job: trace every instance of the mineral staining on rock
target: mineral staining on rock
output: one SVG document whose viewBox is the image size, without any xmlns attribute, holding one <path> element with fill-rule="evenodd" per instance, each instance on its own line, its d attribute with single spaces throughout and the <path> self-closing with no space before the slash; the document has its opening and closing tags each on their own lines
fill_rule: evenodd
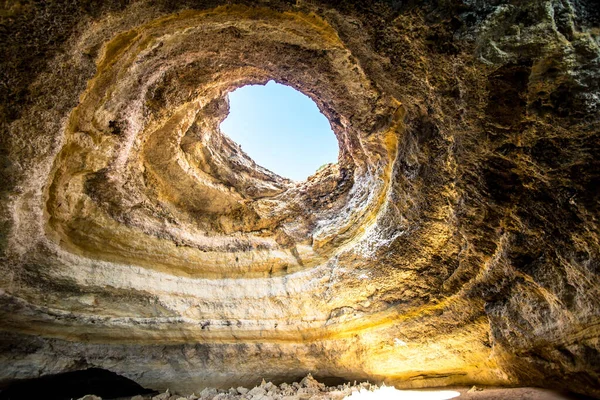
<svg viewBox="0 0 600 400">
<path fill-rule="evenodd" d="M 1 320 L 0 382 L 91 367 L 110 369 L 147 387 L 191 392 L 203 387 L 253 386 L 263 378 L 289 382 L 311 371 L 323 376 L 381 381 L 408 388 L 453 384 L 554 386 L 599 396 L 600 336 L 599 224 L 600 184 L 598 11 L 590 2 L 528 1 L 512 4 L 450 1 L 438 6 L 424 2 L 419 8 L 388 2 L 245 2 L 234 6 L 215 1 L 174 6 L 168 2 L 106 3 L 96 10 L 56 1 L 45 5 L 11 4 L 1 14 L 11 36 L 2 41 L 6 96 L 2 96 Z M 227 93 L 245 84 L 264 83 L 272 78 L 310 95 L 330 121 L 341 146 L 340 162 L 297 184 L 259 167 L 218 130 L 228 111 Z"/>
</svg>

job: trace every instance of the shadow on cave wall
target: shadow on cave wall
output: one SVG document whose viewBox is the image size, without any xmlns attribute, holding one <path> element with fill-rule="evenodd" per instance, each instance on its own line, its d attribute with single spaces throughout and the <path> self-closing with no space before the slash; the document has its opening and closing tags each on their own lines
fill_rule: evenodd
<svg viewBox="0 0 600 400">
<path fill-rule="evenodd" d="M 80 398 L 88 394 L 96 395 L 106 399 L 112 399 L 121 397 L 155 393 L 155 391 L 144 388 L 134 381 L 107 370 L 96 368 L 45 376 L 40 378 L 15 381 L 0 389 L 0 400 L 27 400 L 39 398 L 46 400 L 67 400 Z"/>
</svg>

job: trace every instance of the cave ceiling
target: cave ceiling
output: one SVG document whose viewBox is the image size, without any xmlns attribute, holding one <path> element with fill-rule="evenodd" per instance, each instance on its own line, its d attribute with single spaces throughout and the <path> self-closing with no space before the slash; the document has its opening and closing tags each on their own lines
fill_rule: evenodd
<svg viewBox="0 0 600 400">
<path fill-rule="evenodd" d="M 199 387 L 257 383 L 263 378 L 287 380 L 312 372 L 318 376 L 385 381 L 404 388 L 461 384 L 550 386 L 600 396 L 600 116 L 600 12 L 594 1 L 447 1 L 443 2 L 213 1 L 172 2 L 139 0 L 131 2 L 7 2 L 1 11 L 2 45 L 0 212 L 0 382 L 92 367 L 106 368 L 155 389 L 195 390 Z M 290 86 L 310 97 L 329 120 L 340 145 L 339 159 L 302 182 L 290 181 L 256 164 L 218 128 L 229 112 L 227 94 L 239 87 L 273 81 Z"/>
</svg>

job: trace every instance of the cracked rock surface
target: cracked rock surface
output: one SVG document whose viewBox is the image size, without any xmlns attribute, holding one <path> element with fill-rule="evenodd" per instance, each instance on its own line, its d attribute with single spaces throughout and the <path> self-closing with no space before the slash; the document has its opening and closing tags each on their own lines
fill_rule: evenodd
<svg viewBox="0 0 600 400">
<path fill-rule="evenodd" d="M 10 1 L 0 7 L 0 383 L 91 367 L 106 368 L 152 389 L 190 393 L 208 387 L 254 386 L 263 379 L 290 383 L 312 372 L 318 377 L 367 380 L 411 388 L 451 385 L 536 385 L 600 396 L 600 7 L 592 0 L 306 1 L 153 1 L 57 2 Z M 227 93 L 241 86 L 274 79 L 310 96 L 329 120 L 340 145 L 340 158 L 303 182 L 292 182 L 259 166 L 218 129 L 228 112 Z"/>
</svg>

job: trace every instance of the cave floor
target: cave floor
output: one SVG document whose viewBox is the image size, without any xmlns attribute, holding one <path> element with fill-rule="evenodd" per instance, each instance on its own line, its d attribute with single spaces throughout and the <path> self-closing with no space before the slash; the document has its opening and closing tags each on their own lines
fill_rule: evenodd
<svg viewBox="0 0 600 400">
<path fill-rule="evenodd" d="M 512 399 L 525 400 L 584 400 L 593 398 L 587 396 L 531 387 L 513 388 L 491 387 L 473 389 L 469 387 L 445 387 L 443 388 L 420 389 L 393 393 L 384 393 L 368 392 L 368 396 L 354 395 L 346 397 L 350 400 L 444 400 L 452 398 L 457 399 L 496 400 Z M 193 400 L 208 400 L 211 396 L 206 396 L 202 394 L 185 396 L 172 394 L 169 398 L 163 393 L 157 395 L 118 398 L 114 400 L 150 400 L 154 399 L 167 400 L 175 399 L 180 400 L 186 399 Z M 325 400 L 331 399 L 340 400 L 339 393 L 323 393 L 316 395 L 281 396 L 265 397 L 261 398 L 296 400 Z M 244 395 L 225 395 L 230 399 L 251 399 L 255 397 L 249 393 Z M 451 396 L 445 394 L 450 392 L 457 392 Z"/>
<path fill-rule="evenodd" d="M 528 387 L 518 388 L 480 388 L 483 390 L 469 392 L 470 388 L 461 387 L 449 389 L 447 388 L 444 390 L 453 390 L 459 392 L 460 396 L 456 399 L 498 400 L 503 399 L 536 400 L 578 400 L 590 399 L 589 397 L 575 394 L 568 394 L 545 389 Z"/>
</svg>

